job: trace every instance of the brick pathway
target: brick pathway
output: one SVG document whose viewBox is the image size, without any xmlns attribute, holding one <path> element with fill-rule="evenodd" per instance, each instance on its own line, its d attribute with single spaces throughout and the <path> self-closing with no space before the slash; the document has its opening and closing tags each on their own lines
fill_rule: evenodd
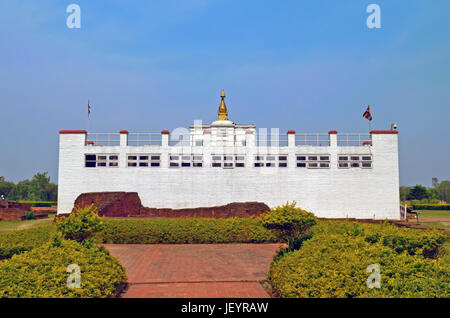
<svg viewBox="0 0 450 318">
<path fill-rule="evenodd" d="M 184 298 L 219 297 L 252 298 L 269 297 L 259 282 L 266 279 L 270 263 L 281 244 L 182 244 L 178 245 L 152 244 L 147 245 L 143 244 L 105 244 L 105 246 L 114 256 L 118 258 L 126 269 L 129 286 L 123 297 L 149 297 L 153 298 L 164 297 Z"/>
</svg>

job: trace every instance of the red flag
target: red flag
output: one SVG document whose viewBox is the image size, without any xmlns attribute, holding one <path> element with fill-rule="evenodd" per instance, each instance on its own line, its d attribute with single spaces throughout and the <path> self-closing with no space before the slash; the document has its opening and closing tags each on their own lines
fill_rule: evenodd
<svg viewBox="0 0 450 318">
<path fill-rule="evenodd" d="M 88 99 L 88 117 L 90 116 L 91 110 L 90 112 L 91 105 L 90 107 L 90 102 Z"/>
<path fill-rule="evenodd" d="M 371 114 L 370 107 L 369 104 L 366 110 L 363 115 L 363 117 L 369 120 L 370 121 L 372 120 L 372 116 Z"/>
</svg>

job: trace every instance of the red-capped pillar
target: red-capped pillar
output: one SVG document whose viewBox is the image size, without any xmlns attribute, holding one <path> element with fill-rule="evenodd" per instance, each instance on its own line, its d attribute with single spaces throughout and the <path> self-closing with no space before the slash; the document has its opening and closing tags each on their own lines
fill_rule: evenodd
<svg viewBox="0 0 450 318">
<path fill-rule="evenodd" d="M 287 132 L 288 142 L 288 147 L 295 147 L 295 137 L 296 131 L 294 130 L 290 130 Z"/>
<path fill-rule="evenodd" d="M 129 132 L 126 130 L 121 130 L 120 133 L 120 146 L 125 147 L 123 146 L 128 146 L 128 138 Z"/>
<path fill-rule="evenodd" d="M 337 134 L 338 134 L 337 130 L 331 130 L 327 133 L 329 134 L 329 146 L 332 147 L 337 147 Z"/>
<path fill-rule="evenodd" d="M 161 133 L 162 137 L 161 142 L 161 146 L 164 147 L 168 147 L 169 145 L 169 138 L 170 134 L 169 130 L 162 130 Z"/>
</svg>

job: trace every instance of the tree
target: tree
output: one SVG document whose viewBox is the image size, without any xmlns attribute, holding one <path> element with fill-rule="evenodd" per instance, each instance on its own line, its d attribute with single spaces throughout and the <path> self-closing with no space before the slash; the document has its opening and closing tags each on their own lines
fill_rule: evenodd
<svg viewBox="0 0 450 318">
<path fill-rule="evenodd" d="M 50 177 L 47 176 L 47 172 L 43 173 L 39 173 L 35 174 L 29 184 L 30 188 L 29 199 L 35 201 L 47 201 L 48 199 L 48 187 L 50 183 Z"/>
<path fill-rule="evenodd" d="M 427 197 L 427 188 L 418 184 L 411 189 L 407 199 L 410 200 L 419 200 L 426 199 Z"/>
<path fill-rule="evenodd" d="M 263 226 L 276 232 L 279 236 L 281 238 L 285 240 L 291 250 L 299 248 L 303 240 L 309 238 L 309 228 L 317 223 L 317 219 L 313 213 L 295 207 L 296 203 L 294 200 L 291 204 L 287 203 L 282 206 L 278 206 L 263 214 L 259 218 Z"/>
<path fill-rule="evenodd" d="M 46 201 L 57 201 L 58 186 L 57 185 L 53 183 L 49 183 L 47 186 L 46 193 Z"/>
<path fill-rule="evenodd" d="M 432 179 L 432 184 L 433 188 L 437 188 L 439 187 L 439 183 L 438 178 L 434 177 Z"/>
<path fill-rule="evenodd" d="M 439 196 L 440 200 L 444 201 L 448 203 L 450 202 L 450 181 L 446 180 L 440 183 L 438 188 Z"/>
<path fill-rule="evenodd" d="M 406 201 L 408 199 L 411 188 L 412 187 L 405 186 L 401 186 L 400 189 L 400 201 Z"/>
<path fill-rule="evenodd" d="M 8 197 L 9 200 L 33 200 L 31 199 L 30 198 L 30 191 L 31 193 L 30 185 L 30 181 L 29 180 L 26 180 L 18 182 Z"/>
<path fill-rule="evenodd" d="M 439 193 L 438 189 L 434 188 L 427 188 L 427 199 L 430 200 L 434 200 L 438 202 L 440 196 Z"/>
<path fill-rule="evenodd" d="M 7 182 L 4 177 L 0 177 L 0 195 L 4 195 L 8 200 L 48 201 L 57 201 L 57 185 L 50 182 L 50 178 L 47 172 L 35 174 L 31 180 L 24 180 L 17 183 L 16 185 L 12 182 Z"/>
<path fill-rule="evenodd" d="M 12 182 L 6 181 L 4 177 L 2 176 L 0 176 L 0 196 L 3 195 L 6 199 L 14 188 L 15 186 L 16 185 Z"/>
</svg>

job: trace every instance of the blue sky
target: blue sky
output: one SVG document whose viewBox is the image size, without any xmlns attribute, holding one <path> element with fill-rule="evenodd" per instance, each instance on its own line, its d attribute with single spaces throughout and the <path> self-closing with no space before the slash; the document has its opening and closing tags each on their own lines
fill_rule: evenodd
<svg viewBox="0 0 450 318">
<path fill-rule="evenodd" d="M 372 129 L 388 129 L 391 122 L 397 122 L 399 127 L 400 181 L 402 185 L 431 184 L 431 177 L 450 180 L 450 38 L 450 1 L 380 1 L 220 0 L 170 0 L 158 1 L 116 0 L 100 1 L 75 0 L 59 1 L 5 0 L 0 3 L 0 116 L 2 131 L 0 138 L 0 174 L 13 181 L 30 178 L 38 171 L 48 171 L 53 181 L 57 181 L 58 130 L 63 129 L 86 129 L 86 100 L 92 100 L 91 132 L 117 132 L 123 128 L 133 132 L 154 132 L 188 126 L 196 118 L 208 123 L 216 119 L 220 90 L 225 88 L 230 119 L 238 123 L 253 123 L 262 128 L 294 129 L 299 132 L 326 132 L 332 128 L 342 132 L 368 132 L 368 125 L 362 115 L 367 104 L 371 105 L 373 116 Z M 81 29 L 68 29 L 66 8 L 71 2 L 81 6 Z M 376 2 L 381 8 L 381 29 L 368 29 L 366 6 Z"/>
</svg>

